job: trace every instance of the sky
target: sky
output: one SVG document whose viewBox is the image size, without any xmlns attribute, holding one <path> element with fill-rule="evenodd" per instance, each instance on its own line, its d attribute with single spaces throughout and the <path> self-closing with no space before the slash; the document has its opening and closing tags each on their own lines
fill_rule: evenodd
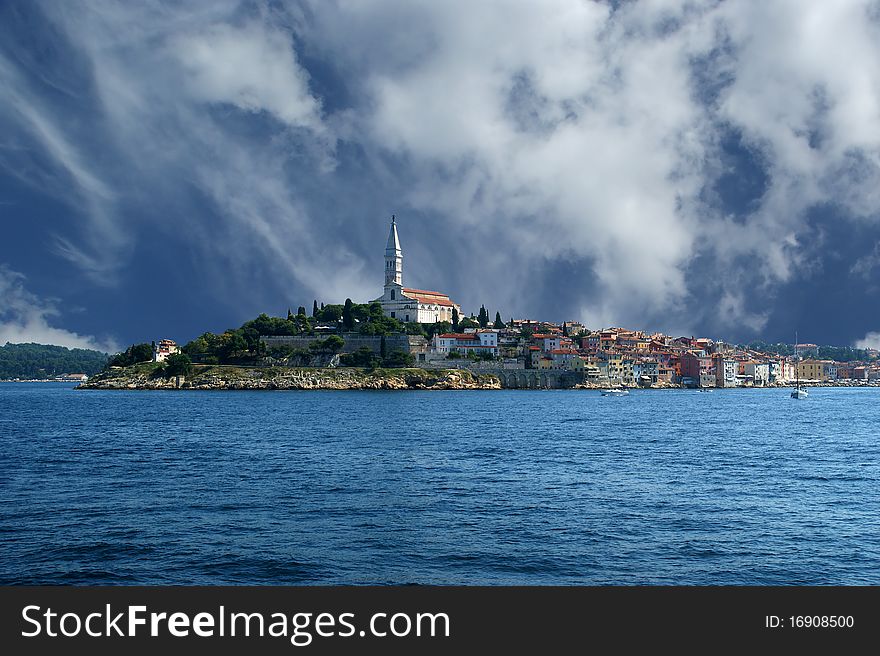
<svg viewBox="0 0 880 656">
<path fill-rule="evenodd" d="M 470 314 L 484 304 L 493 316 L 579 321 L 592 329 L 615 326 L 736 341 L 806 342 L 880 347 L 880 4 L 877 0 L 671 1 L 373 0 L 142 2 L 5 0 L 0 15 L 0 343 L 31 341 L 114 351 L 131 343 L 169 337 L 183 343 L 205 331 L 221 332 L 263 312 L 278 315 L 318 303 L 365 302 L 380 296 L 389 217 L 396 214 L 404 256 L 404 285 L 446 292 Z"/>
</svg>

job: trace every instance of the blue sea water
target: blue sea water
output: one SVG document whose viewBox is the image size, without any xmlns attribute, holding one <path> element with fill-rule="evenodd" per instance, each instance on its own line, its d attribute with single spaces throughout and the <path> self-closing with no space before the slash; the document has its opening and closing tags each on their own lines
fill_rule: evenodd
<svg viewBox="0 0 880 656">
<path fill-rule="evenodd" d="M 67 384 L 0 383 L 0 584 L 880 584 L 880 389 L 813 389 L 807 401 L 791 401 L 788 390 L 636 391 L 624 398 L 609 398 L 590 391 L 235 392 L 75 391 Z"/>
</svg>

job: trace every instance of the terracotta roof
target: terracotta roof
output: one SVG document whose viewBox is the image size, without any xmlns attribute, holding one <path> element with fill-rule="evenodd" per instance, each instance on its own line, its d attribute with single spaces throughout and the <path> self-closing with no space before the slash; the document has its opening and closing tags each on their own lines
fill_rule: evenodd
<svg viewBox="0 0 880 656">
<path fill-rule="evenodd" d="M 408 293 L 412 293 L 424 295 L 433 295 L 448 298 L 448 295 L 443 293 L 434 291 L 418 289 L 414 288 L 403 288 L 402 292 Z"/>
<path fill-rule="evenodd" d="M 403 288 L 402 291 L 404 295 L 413 299 L 420 303 L 427 304 L 431 304 L 445 306 L 453 306 L 454 304 L 447 295 L 437 292 L 407 288 Z"/>
<path fill-rule="evenodd" d="M 440 338 L 454 339 L 461 340 L 478 340 L 479 338 L 476 333 L 448 333 L 439 335 Z"/>
</svg>

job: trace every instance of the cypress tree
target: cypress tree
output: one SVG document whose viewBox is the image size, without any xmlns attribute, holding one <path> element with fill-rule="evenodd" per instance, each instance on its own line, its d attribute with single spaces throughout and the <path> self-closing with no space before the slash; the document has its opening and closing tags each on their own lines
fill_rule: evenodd
<svg viewBox="0 0 880 656">
<path fill-rule="evenodd" d="M 343 325 L 345 329 L 350 330 L 354 327 L 354 319 L 352 309 L 353 304 L 350 298 L 346 298 L 344 306 L 342 316 Z"/>
<path fill-rule="evenodd" d="M 479 313 L 478 320 L 480 327 L 485 329 L 487 327 L 489 319 L 488 312 L 482 304 Z"/>
<path fill-rule="evenodd" d="M 292 313 L 290 308 L 288 308 L 287 320 L 289 321 L 293 321 L 294 320 L 294 316 Z"/>
<path fill-rule="evenodd" d="M 313 310 L 312 315 L 313 317 L 317 317 L 318 313 L 318 304 L 317 300 L 314 300 L 313 305 Z"/>
<path fill-rule="evenodd" d="M 452 315 L 452 327 L 453 331 L 458 331 L 459 327 L 459 315 L 457 309 L 453 306 Z"/>
<path fill-rule="evenodd" d="M 299 306 L 297 314 L 298 315 L 306 316 L 306 311 L 304 306 Z"/>
<path fill-rule="evenodd" d="M 502 319 L 501 318 L 500 312 L 496 312 L 496 316 L 494 324 L 494 328 L 497 329 L 501 329 L 505 328 L 505 326 Z"/>
</svg>

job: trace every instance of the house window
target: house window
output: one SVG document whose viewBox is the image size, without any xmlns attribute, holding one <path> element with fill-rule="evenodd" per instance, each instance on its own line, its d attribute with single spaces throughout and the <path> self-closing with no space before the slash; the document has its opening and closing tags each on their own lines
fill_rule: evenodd
<svg viewBox="0 0 880 656">
<path fill-rule="evenodd" d="M 389 314 L 391 314 L 391 318 L 395 318 L 395 312 L 393 311 Z"/>
<path fill-rule="evenodd" d="M 409 314 L 405 315 L 405 321 L 408 322 L 410 321 L 409 315 L 407 315 Z"/>
<path fill-rule="evenodd" d="M 391 300 L 395 300 L 395 289 L 391 289 Z M 392 315 L 393 317 L 393 314 Z"/>
</svg>

